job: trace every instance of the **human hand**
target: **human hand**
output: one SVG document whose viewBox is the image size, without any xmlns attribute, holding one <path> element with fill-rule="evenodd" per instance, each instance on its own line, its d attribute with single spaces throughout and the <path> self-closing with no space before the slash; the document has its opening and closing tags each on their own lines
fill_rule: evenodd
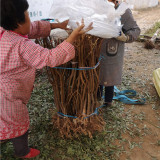
<svg viewBox="0 0 160 160">
<path fill-rule="evenodd" d="M 69 20 L 66 20 L 62 22 L 61 21 L 60 23 L 58 19 L 54 20 L 58 22 L 58 23 L 50 23 L 51 29 L 55 29 L 60 28 L 60 29 L 69 30 L 69 28 L 67 28 L 67 27 Z"/>
<path fill-rule="evenodd" d="M 84 26 L 84 20 L 82 17 L 81 24 L 80 26 L 79 22 L 76 23 L 78 27 L 78 28 L 75 29 L 74 32 L 78 31 L 78 35 L 84 34 L 90 30 L 93 29 L 93 25 L 92 27 L 93 23 L 93 22 L 90 23 L 87 28 L 83 29 L 84 28 L 85 24 Z M 83 28 L 82 27 L 83 25 Z"/>
<path fill-rule="evenodd" d="M 67 27 L 69 20 L 66 20 L 64 21 L 59 24 L 61 29 L 68 30 L 70 29 L 68 28 Z"/>
<path fill-rule="evenodd" d="M 129 40 L 129 36 L 124 34 L 122 30 L 120 33 L 120 36 L 116 37 L 116 39 L 120 41 L 125 42 Z"/>
<path fill-rule="evenodd" d="M 94 23 L 91 22 L 88 26 L 88 27 L 84 29 L 84 25 L 85 27 L 84 23 L 84 19 L 82 18 L 81 22 L 81 26 L 77 21 L 77 25 L 78 27 L 74 30 L 73 31 L 69 37 L 68 37 L 66 41 L 70 43 L 73 43 L 78 36 L 84 34 L 90 30 L 93 29 L 92 24 Z"/>
</svg>

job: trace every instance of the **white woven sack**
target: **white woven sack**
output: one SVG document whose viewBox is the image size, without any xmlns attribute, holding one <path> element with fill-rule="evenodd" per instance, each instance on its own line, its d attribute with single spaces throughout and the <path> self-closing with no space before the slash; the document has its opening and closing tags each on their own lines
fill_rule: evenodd
<svg viewBox="0 0 160 160">
<path fill-rule="evenodd" d="M 110 38 L 119 36 L 119 32 L 121 31 L 122 26 L 120 20 L 121 15 L 124 14 L 126 9 L 130 7 L 127 3 L 122 2 L 119 8 L 120 9 L 115 10 L 114 5 L 113 3 L 109 2 L 106 0 L 94 0 L 90 1 L 86 0 L 60 0 L 56 1 L 54 0 L 50 11 L 50 18 L 57 19 L 60 21 L 62 21 L 66 19 L 70 19 L 69 24 L 72 29 L 75 29 L 77 26 L 76 22 L 80 23 L 82 18 L 84 18 L 85 27 L 86 26 L 87 26 L 92 22 L 93 22 L 93 26 L 94 28 L 90 31 L 87 33 L 89 34 L 97 36 L 103 38 Z"/>
</svg>

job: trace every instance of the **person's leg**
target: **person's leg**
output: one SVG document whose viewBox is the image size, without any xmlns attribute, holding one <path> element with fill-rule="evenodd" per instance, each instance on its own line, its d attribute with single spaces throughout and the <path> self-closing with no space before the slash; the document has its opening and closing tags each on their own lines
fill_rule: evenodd
<svg viewBox="0 0 160 160">
<path fill-rule="evenodd" d="M 114 86 L 109 86 L 105 87 L 105 98 L 104 105 L 111 105 L 113 99 L 114 93 Z"/>
<path fill-rule="evenodd" d="M 25 134 L 19 137 L 17 137 L 10 140 L 12 141 L 15 153 L 15 154 L 17 157 L 21 157 L 26 155 L 30 152 L 30 148 L 28 146 L 28 130 Z"/>
<path fill-rule="evenodd" d="M 36 149 L 30 148 L 28 146 L 28 130 L 25 134 L 19 137 L 11 139 L 12 143 L 13 141 L 13 145 L 15 152 L 15 156 L 21 158 L 31 158 L 35 157 L 40 154 L 40 151 Z"/>
<path fill-rule="evenodd" d="M 101 99 L 103 95 L 103 85 L 99 85 L 97 93 L 97 99 L 100 100 L 101 100 Z"/>
</svg>

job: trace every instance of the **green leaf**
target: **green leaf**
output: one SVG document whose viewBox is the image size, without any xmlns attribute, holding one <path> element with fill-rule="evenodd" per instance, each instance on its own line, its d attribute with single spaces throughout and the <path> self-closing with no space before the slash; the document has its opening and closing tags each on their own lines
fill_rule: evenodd
<svg viewBox="0 0 160 160">
<path fill-rule="evenodd" d="M 67 152 L 69 155 L 73 155 L 74 154 L 74 150 L 70 147 L 69 146 Z"/>
</svg>

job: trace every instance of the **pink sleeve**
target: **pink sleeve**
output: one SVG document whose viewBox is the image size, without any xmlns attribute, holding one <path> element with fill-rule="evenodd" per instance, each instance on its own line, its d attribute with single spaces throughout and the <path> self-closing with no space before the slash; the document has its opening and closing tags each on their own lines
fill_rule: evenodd
<svg viewBox="0 0 160 160">
<path fill-rule="evenodd" d="M 65 63 L 69 61 L 75 57 L 75 50 L 73 45 L 65 41 L 63 42 L 55 48 L 49 50 L 49 49 L 41 47 L 40 45 L 36 44 L 30 40 L 29 39 L 25 39 L 25 40 L 21 46 L 20 47 L 20 57 L 21 55 L 27 65 L 33 67 L 37 69 L 40 69 L 46 66 L 54 67 Z"/>
<path fill-rule="evenodd" d="M 51 27 L 50 28 L 50 23 L 46 21 L 34 21 L 36 22 L 32 22 L 31 25 L 30 32 L 28 36 L 29 39 L 34 39 L 42 37 L 46 37 L 50 35 Z"/>
</svg>

